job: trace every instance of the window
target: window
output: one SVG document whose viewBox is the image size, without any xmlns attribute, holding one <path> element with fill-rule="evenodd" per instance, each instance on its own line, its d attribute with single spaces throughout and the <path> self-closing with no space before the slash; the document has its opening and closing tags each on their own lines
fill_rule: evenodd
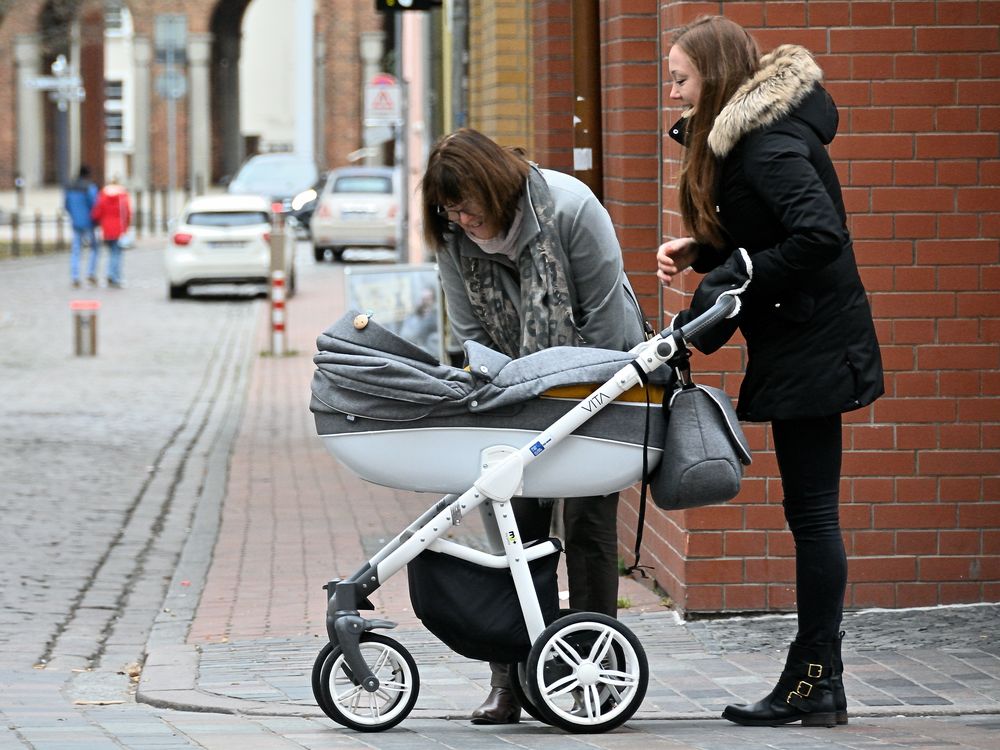
<svg viewBox="0 0 1000 750">
<path fill-rule="evenodd" d="M 112 37 L 117 37 L 130 35 L 134 32 L 131 13 L 124 5 L 122 0 L 106 0 L 104 16 L 105 34 Z"/>
<path fill-rule="evenodd" d="M 104 118 L 105 130 L 105 140 L 109 143 L 122 143 L 124 139 L 123 92 L 123 82 L 119 80 L 105 80 Z"/>
<path fill-rule="evenodd" d="M 386 177 L 368 176 L 349 176 L 337 178 L 331 192 L 340 193 L 375 193 L 390 194 L 392 191 L 392 186 L 391 179 Z"/>
<path fill-rule="evenodd" d="M 234 211 L 228 212 L 216 211 L 214 212 L 199 212 L 189 214 L 185 222 L 190 225 L 224 227 L 250 226 L 260 224 L 270 224 L 270 220 L 267 214 L 262 212 L 248 212 Z"/>
</svg>

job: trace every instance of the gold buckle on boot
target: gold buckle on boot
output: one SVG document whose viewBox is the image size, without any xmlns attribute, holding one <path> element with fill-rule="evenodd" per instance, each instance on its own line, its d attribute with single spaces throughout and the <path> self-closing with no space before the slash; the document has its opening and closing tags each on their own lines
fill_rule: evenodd
<svg viewBox="0 0 1000 750">
<path fill-rule="evenodd" d="M 823 669 L 823 665 L 812 663 L 807 664 L 807 677 L 814 679 L 818 679 L 822 677 Z"/>
<path fill-rule="evenodd" d="M 813 688 L 813 684 L 803 680 L 796 685 L 795 690 L 789 692 L 786 698 L 786 703 L 792 704 L 793 697 L 804 698 L 808 698 Z"/>
</svg>

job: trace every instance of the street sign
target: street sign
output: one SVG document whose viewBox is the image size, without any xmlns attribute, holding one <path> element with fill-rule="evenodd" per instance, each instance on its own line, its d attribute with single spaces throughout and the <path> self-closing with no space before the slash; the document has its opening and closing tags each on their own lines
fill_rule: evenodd
<svg viewBox="0 0 1000 750">
<path fill-rule="evenodd" d="M 187 17 L 182 14 L 157 14 L 155 18 L 154 33 L 154 43 L 157 62 L 163 63 L 170 61 L 177 64 L 184 64 L 186 57 L 187 35 Z"/>
<path fill-rule="evenodd" d="M 401 87 L 394 77 L 380 72 L 365 86 L 363 119 L 366 126 L 377 125 L 395 125 L 401 123 L 402 117 Z"/>
<path fill-rule="evenodd" d="M 185 75 L 178 69 L 170 67 L 157 76 L 155 84 L 156 90 L 160 97 L 170 100 L 175 100 L 182 99 L 186 94 L 187 88 Z"/>
<path fill-rule="evenodd" d="M 38 76 L 25 82 L 28 87 L 39 90 L 48 91 L 48 98 L 56 103 L 60 111 L 66 112 L 69 103 L 83 101 L 85 97 L 85 91 L 80 77 L 72 73 L 64 55 L 59 55 L 51 66 L 52 76 Z"/>
<path fill-rule="evenodd" d="M 441 0 L 376 0 L 376 11 L 391 12 L 419 10 L 430 10 L 442 5 Z"/>
</svg>

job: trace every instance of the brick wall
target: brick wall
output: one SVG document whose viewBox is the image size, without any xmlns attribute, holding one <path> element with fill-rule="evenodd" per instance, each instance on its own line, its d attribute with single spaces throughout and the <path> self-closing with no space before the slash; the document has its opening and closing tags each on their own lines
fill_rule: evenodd
<svg viewBox="0 0 1000 750">
<path fill-rule="evenodd" d="M 532 78 L 530 9 L 521 0 L 469 0 L 469 126 L 477 129 L 503 145 L 523 147 L 531 154 L 533 150 L 531 118 L 530 82 Z"/>
<path fill-rule="evenodd" d="M 659 160 L 659 113 L 656 92 L 660 49 L 657 43 L 656 0 L 612 0 L 601 4 L 601 47 L 603 99 L 604 163 L 604 203 L 611 215 L 623 250 L 626 270 L 647 316 L 657 323 L 660 300 L 659 285 L 650 271 L 652 256 L 659 243 L 660 232 L 658 198 L 661 179 Z"/>
<path fill-rule="evenodd" d="M 659 3 L 665 32 L 704 13 L 722 13 L 750 28 L 766 51 L 783 42 L 801 43 L 814 51 L 841 110 L 841 130 L 830 149 L 843 183 L 858 260 L 872 303 L 886 367 L 887 395 L 870 408 L 846 416 L 842 518 L 850 561 L 849 607 L 896 607 L 1000 599 L 1000 281 L 998 233 L 1000 84 L 999 4 L 982 2 Z M 766 426 L 747 425 L 756 454 L 739 499 L 728 506 L 667 515 L 655 510 L 646 530 L 645 559 L 655 566 L 657 582 L 687 611 L 780 610 L 793 608 L 793 547 L 780 510 L 781 488 Z M 744 355 L 738 341 L 713 357 L 696 357 L 694 366 L 705 382 L 721 383 L 732 395 L 737 392 Z M 680 155 L 679 146 L 663 139 L 663 224 L 666 237 L 680 233 L 674 190 Z M 697 281 L 692 276 L 664 294 L 666 310 L 680 310 Z M 636 501 L 633 493 L 622 516 L 627 521 Z M 670 123 L 678 111 L 667 108 L 663 121 Z"/>
<path fill-rule="evenodd" d="M 324 40 L 326 53 L 324 58 L 322 75 L 325 86 L 323 97 L 325 112 L 323 119 L 323 147 L 322 162 L 328 169 L 346 165 L 348 155 L 362 146 L 361 126 L 363 103 L 363 72 L 360 55 L 359 39 L 362 32 L 377 31 L 383 28 L 383 15 L 374 11 L 374 2 L 357 2 L 353 0 L 336 0 L 317 4 L 316 28 L 317 35 Z M 386 37 L 386 46 L 392 45 L 391 30 Z"/>
<path fill-rule="evenodd" d="M 573 85 L 572 28 L 571 4 L 562 0 L 541 0 L 532 4 L 533 42 L 531 53 L 534 71 L 532 86 L 534 144 L 533 159 L 546 168 L 571 173 L 573 168 L 573 131 L 572 114 L 574 110 Z"/>
</svg>

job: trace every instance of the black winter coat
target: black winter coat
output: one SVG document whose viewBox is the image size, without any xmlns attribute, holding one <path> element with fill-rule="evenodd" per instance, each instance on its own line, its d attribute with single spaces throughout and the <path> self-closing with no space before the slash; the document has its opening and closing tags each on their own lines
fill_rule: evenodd
<svg viewBox="0 0 1000 750">
<path fill-rule="evenodd" d="M 707 274 L 701 285 L 713 284 L 713 273 L 723 274 L 721 265 L 738 246 L 747 249 L 753 264 L 752 280 L 743 295 L 738 323 L 747 343 L 748 364 L 738 401 L 739 418 L 752 421 L 824 416 L 869 405 L 884 392 L 882 364 L 869 303 L 859 275 L 848 229 L 839 181 L 825 147 L 833 140 L 839 120 L 835 104 L 820 83 L 822 74 L 805 49 L 787 44 L 762 59 L 762 70 L 733 96 L 713 125 L 708 144 L 720 161 L 716 208 L 729 246 L 720 251 L 702 246 L 694 269 Z M 671 135 L 683 141 L 683 124 L 671 129 Z"/>
</svg>

